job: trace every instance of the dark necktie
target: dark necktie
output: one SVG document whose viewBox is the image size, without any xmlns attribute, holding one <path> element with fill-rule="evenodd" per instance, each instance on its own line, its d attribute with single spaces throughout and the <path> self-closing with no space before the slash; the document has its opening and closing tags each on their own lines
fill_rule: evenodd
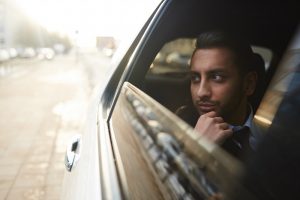
<svg viewBox="0 0 300 200">
<path fill-rule="evenodd" d="M 236 131 L 234 131 L 232 137 L 228 138 L 224 143 L 222 146 L 222 148 L 223 148 L 231 154 L 239 159 L 243 160 L 243 156 L 251 150 L 249 143 L 250 130 L 249 127 L 245 126 L 240 129 Z"/>
</svg>

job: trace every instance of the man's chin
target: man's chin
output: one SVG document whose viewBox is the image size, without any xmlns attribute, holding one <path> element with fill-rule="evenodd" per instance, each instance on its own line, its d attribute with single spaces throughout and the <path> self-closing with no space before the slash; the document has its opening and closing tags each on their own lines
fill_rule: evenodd
<svg viewBox="0 0 300 200">
<path fill-rule="evenodd" d="M 198 109 L 198 113 L 201 115 L 214 111 L 216 112 L 215 109 Z"/>
</svg>

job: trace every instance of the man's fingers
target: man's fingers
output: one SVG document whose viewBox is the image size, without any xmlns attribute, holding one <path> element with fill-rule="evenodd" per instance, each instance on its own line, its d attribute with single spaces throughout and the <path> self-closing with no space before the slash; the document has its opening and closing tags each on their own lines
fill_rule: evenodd
<svg viewBox="0 0 300 200">
<path fill-rule="evenodd" d="M 229 129 L 229 125 L 228 124 L 223 122 L 224 123 L 219 123 L 219 128 L 225 130 Z M 231 128 L 230 130 L 232 131 Z"/>
<path fill-rule="evenodd" d="M 215 111 L 211 111 L 209 112 L 204 114 L 205 116 L 213 118 L 211 117 L 217 117 L 217 113 Z"/>
<path fill-rule="evenodd" d="M 228 136 L 228 137 L 232 135 L 233 133 L 232 129 L 228 129 L 224 130 L 224 135 Z"/>
<path fill-rule="evenodd" d="M 219 123 L 223 123 L 224 121 L 222 117 L 215 117 L 213 118 L 214 122 Z"/>
<path fill-rule="evenodd" d="M 211 141 L 216 143 L 218 144 L 222 144 L 228 137 L 232 136 L 233 132 L 228 123 L 224 122 L 223 118 L 217 115 L 216 111 L 212 111 L 207 113 L 200 116 L 196 124 L 195 129 L 199 134 L 200 136 L 204 136 Z"/>
<path fill-rule="evenodd" d="M 207 138 L 211 141 L 220 145 L 228 138 L 232 136 L 233 133 L 231 129 L 225 129 L 227 130 L 223 130 L 219 132 L 216 134 L 206 135 Z"/>
</svg>

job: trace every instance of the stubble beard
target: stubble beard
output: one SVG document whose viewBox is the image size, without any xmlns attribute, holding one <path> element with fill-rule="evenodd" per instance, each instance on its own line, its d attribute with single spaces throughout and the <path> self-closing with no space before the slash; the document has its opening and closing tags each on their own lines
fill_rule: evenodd
<svg viewBox="0 0 300 200">
<path fill-rule="evenodd" d="M 245 103 L 245 108 L 247 105 L 247 101 L 245 96 L 241 93 L 239 93 L 239 95 L 234 96 L 235 100 L 235 102 L 231 104 L 226 106 L 227 105 L 221 106 L 224 108 L 219 110 L 221 111 L 218 114 L 222 117 L 224 121 L 233 125 L 236 124 L 236 120 L 240 118 L 241 112 L 242 111 L 241 109 Z"/>
</svg>

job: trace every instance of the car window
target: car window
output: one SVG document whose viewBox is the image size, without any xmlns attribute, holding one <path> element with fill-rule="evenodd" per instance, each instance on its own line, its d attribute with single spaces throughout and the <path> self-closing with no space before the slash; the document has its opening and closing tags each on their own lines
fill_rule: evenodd
<svg viewBox="0 0 300 200">
<path fill-rule="evenodd" d="M 250 199 L 254 198 L 252 193 L 239 182 L 240 175 L 244 173 L 243 165 L 238 161 L 215 145 L 207 142 L 202 138 L 197 137 L 192 128 L 170 111 L 142 91 L 131 84 L 127 82 L 123 85 L 121 93 L 118 98 L 110 123 L 113 134 L 114 148 L 119 156 L 116 162 L 122 172 L 122 183 L 127 186 L 126 191 L 126 195 L 133 199 L 139 199 L 146 196 L 150 199 L 162 199 L 166 198 L 181 199 L 221 199 L 226 195 L 225 199 L 231 199 L 231 197 L 241 196 Z M 173 72 L 187 72 L 176 65 L 170 64 L 169 70 Z M 167 55 L 171 54 L 168 50 L 177 47 L 171 45 L 163 50 Z M 151 74 L 154 75 L 162 75 L 169 72 L 166 71 Z M 166 57 L 160 63 L 167 64 Z M 165 67 L 156 63 L 156 67 Z M 236 190 L 240 191 L 238 195 L 234 192 Z M 184 67 L 188 67 L 187 60 Z M 159 88 L 163 85 L 157 85 Z"/>
<path fill-rule="evenodd" d="M 181 108 L 191 104 L 189 88 L 190 84 L 189 69 L 191 56 L 194 50 L 196 39 L 194 38 L 179 38 L 166 43 L 163 46 L 156 55 L 145 77 L 143 90 L 148 94 L 170 110 L 176 113 L 180 112 Z M 255 112 L 260 102 L 266 86 L 266 81 L 265 79 L 267 71 L 273 58 L 273 54 L 271 50 L 265 47 L 252 45 L 253 52 L 261 56 L 262 63 L 258 62 L 256 67 L 259 77 L 257 83 L 257 89 L 250 99 L 250 102 Z"/>
<path fill-rule="evenodd" d="M 155 58 L 151 65 L 148 73 L 155 74 L 161 74 L 181 72 L 187 72 L 190 62 L 191 56 L 194 50 L 195 46 L 196 38 L 180 38 L 173 41 L 166 43 L 158 53 Z M 267 71 L 269 67 L 273 57 L 273 53 L 269 48 L 253 45 L 252 44 L 252 49 L 254 53 L 256 53 L 260 55 L 264 61 L 265 65 L 265 71 Z"/>
<path fill-rule="evenodd" d="M 258 53 L 263 59 L 265 63 L 265 71 L 267 71 L 268 70 L 272 60 L 273 56 L 273 54 L 271 50 L 267 48 L 259 46 L 257 46 L 253 45 L 252 48 L 253 52 Z"/>
<path fill-rule="evenodd" d="M 192 54 L 195 42 L 195 39 L 181 38 L 176 40 L 175 40 L 168 43 L 163 46 L 163 47 L 156 56 L 151 66 L 150 65 L 149 73 L 154 74 L 162 74 L 174 72 L 186 72 L 190 63 L 190 59 Z"/>
</svg>

